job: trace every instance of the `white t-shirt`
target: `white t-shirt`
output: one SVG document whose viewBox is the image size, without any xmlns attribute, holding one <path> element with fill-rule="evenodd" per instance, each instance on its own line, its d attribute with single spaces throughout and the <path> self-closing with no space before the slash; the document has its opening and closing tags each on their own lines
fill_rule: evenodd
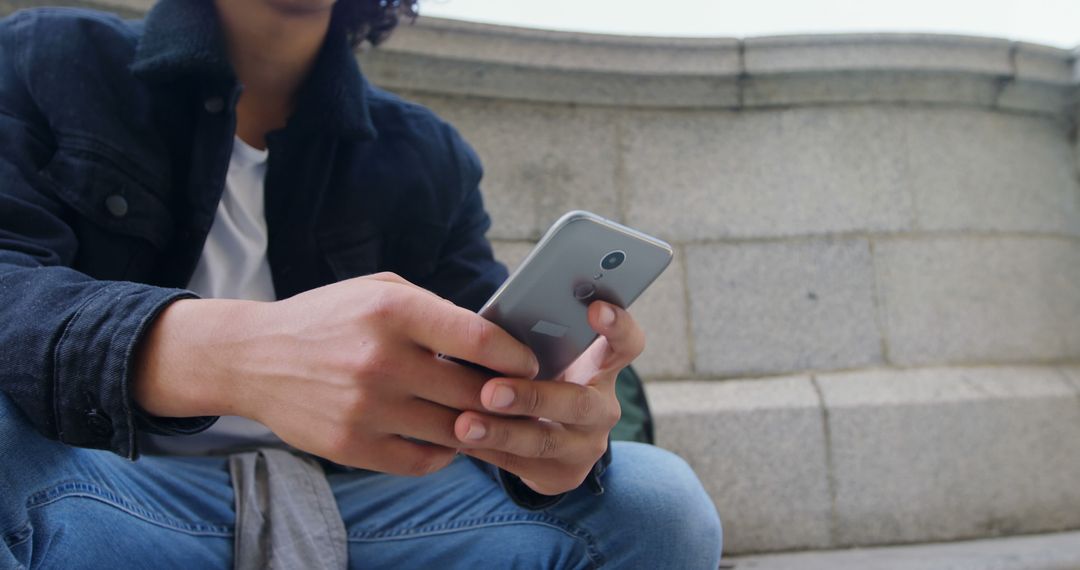
<svg viewBox="0 0 1080 570">
<path fill-rule="evenodd" d="M 187 288 L 204 298 L 219 298 L 274 301 L 276 297 L 267 256 L 268 233 L 264 205 L 264 184 L 268 161 L 268 151 L 255 149 L 236 136 L 226 179 L 225 187 L 199 261 Z M 235 446 L 280 445 L 281 441 L 264 425 L 255 421 L 235 416 L 223 416 L 208 430 L 192 436 L 151 436 L 153 445 L 161 452 L 176 454 L 198 454 Z"/>
</svg>

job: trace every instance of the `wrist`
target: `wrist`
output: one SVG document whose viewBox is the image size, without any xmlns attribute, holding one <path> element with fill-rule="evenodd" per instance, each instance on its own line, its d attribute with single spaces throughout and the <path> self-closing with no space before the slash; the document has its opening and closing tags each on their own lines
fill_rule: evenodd
<svg viewBox="0 0 1080 570">
<path fill-rule="evenodd" d="M 232 415 L 242 415 L 231 384 L 237 381 L 237 347 L 242 346 L 251 313 L 259 303 L 233 300 L 182 299 L 171 304 L 160 313 L 141 340 L 136 353 L 132 392 L 136 403 L 150 414 L 163 417 L 182 417 Z"/>
</svg>

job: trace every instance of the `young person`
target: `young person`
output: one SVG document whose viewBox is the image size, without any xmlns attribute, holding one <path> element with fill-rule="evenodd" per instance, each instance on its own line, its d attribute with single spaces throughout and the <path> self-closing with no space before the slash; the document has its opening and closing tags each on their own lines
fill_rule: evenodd
<svg viewBox="0 0 1080 570">
<path fill-rule="evenodd" d="M 643 348 L 643 333 L 628 312 L 597 301 L 589 307 L 590 323 L 602 337 L 557 382 L 531 382 L 538 365 L 528 349 L 473 312 L 506 276 L 484 236 L 489 224 L 478 188 L 481 172 L 477 157 L 453 129 L 426 110 L 368 85 L 350 49 L 356 41 L 384 39 L 402 14 L 415 15 L 415 3 L 354 0 L 161 0 L 142 22 L 127 22 L 90 10 L 44 9 L 19 12 L 0 23 L 0 343 L 4 364 L 0 374 L 0 530 L 0 567 L 203 567 L 287 565 L 291 559 L 309 567 L 552 567 L 715 568 L 720 554 L 720 520 L 697 479 L 683 461 L 655 447 L 608 442 L 619 412 L 614 378 Z M 494 379 L 435 357 L 436 352 L 458 356 L 500 372 Z"/>
</svg>

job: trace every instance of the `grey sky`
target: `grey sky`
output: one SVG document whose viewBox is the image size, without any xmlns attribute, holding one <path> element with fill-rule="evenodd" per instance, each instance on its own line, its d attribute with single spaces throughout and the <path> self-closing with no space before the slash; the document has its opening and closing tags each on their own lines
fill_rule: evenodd
<svg viewBox="0 0 1080 570">
<path fill-rule="evenodd" d="M 714 0 L 421 0 L 421 12 L 426 15 L 539 28 L 641 35 L 746 37 L 777 34 L 886 31 L 952 33 L 1009 38 L 1071 48 L 1080 44 L 1080 0 L 782 0 L 753 0 L 738 2 Z"/>
</svg>

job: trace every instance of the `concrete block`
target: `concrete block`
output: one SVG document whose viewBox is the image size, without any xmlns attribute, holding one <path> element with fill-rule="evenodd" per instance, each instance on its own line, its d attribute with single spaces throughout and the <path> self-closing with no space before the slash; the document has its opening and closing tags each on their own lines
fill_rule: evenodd
<svg viewBox="0 0 1080 570">
<path fill-rule="evenodd" d="M 1072 146 L 1073 154 L 1078 173 L 1080 173 L 1080 142 L 1074 142 Z M 1080 122 L 1080 101 L 1073 104 L 1072 116 L 1072 120 Z"/>
<path fill-rule="evenodd" d="M 829 545 L 828 525 L 830 506 L 825 461 L 825 443 L 821 411 L 817 396 L 807 376 L 765 380 L 710 382 L 655 382 L 647 384 L 647 391 L 656 421 L 658 444 L 679 454 L 693 466 L 716 505 L 724 522 L 725 551 L 730 553 L 803 548 L 821 548 Z"/>
<path fill-rule="evenodd" d="M 515 241 L 493 240 L 492 245 L 494 250 L 495 258 L 506 266 L 511 273 L 516 269 L 534 247 L 535 243 L 530 241 Z"/>
<path fill-rule="evenodd" d="M 738 40 L 727 38 L 650 38 L 544 31 L 436 19 L 424 17 L 416 25 L 399 28 L 391 39 L 378 50 L 370 50 L 361 57 L 367 74 L 377 83 L 394 89 L 546 102 L 656 106 L 735 106 L 738 101 L 738 78 L 741 60 Z"/>
<path fill-rule="evenodd" d="M 677 249 L 675 257 L 668 268 L 632 306 L 631 313 L 645 332 L 647 340 L 645 350 L 633 364 L 645 378 L 662 377 L 688 377 L 691 371 L 688 335 L 686 289 L 684 283 L 683 253 Z"/>
<path fill-rule="evenodd" d="M 484 163 L 486 174 L 482 183 L 486 205 L 494 223 L 488 237 L 495 239 L 537 239 L 561 214 L 574 209 L 585 209 L 613 219 L 619 219 L 615 183 L 615 130 L 608 112 L 595 109 L 580 109 L 472 99 L 451 99 L 428 96 L 418 98 L 455 126 L 476 149 Z"/>
<path fill-rule="evenodd" d="M 892 547 L 760 555 L 726 559 L 740 570 L 1020 570 L 1063 570 L 1080 568 L 1080 532 L 1002 538 L 941 544 L 926 544 Z"/>
<path fill-rule="evenodd" d="M 1080 192 L 1066 128 L 1062 123 L 1046 118 L 977 110 L 939 109 L 915 111 L 906 114 L 904 125 L 907 135 L 904 147 L 908 156 L 907 180 L 914 198 L 918 228 L 928 230 L 974 230 L 1080 234 Z"/>
<path fill-rule="evenodd" d="M 1080 526 L 1080 407 L 1074 391 L 1054 368 L 1021 368 L 926 369 L 903 371 L 882 370 L 817 376 L 827 410 L 835 500 L 835 543 L 842 546 L 946 540 L 1071 529 Z"/>
<path fill-rule="evenodd" d="M 360 58 L 365 72 L 376 84 L 390 89 L 535 102 L 650 107 L 736 107 L 739 101 L 737 76 L 687 75 L 679 76 L 538 68 L 526 68 L 510 65 L 496 65 L 480 61 L 462 61 L 421 54 L 399 53 L 382 50 L 371 50 Z"/>
<path fill-rule="evenodd" d="M 1080 397 L 1080 367 L 1076 366 L 1071 366 L 1060 369 L 1067 382 L 1076 390 L 1078 397 Z"/>
<path fill-rule="evenodd" d="M 875 318 L 873 269 L 867 240 L 861 239 L 796 242 L 748 243 L 689 246 L 687 257 L 692 324 L 698 373 L 729 376 L 761 374 L 803 370 L 840 369 L 876 364 L 882 361 L 881 340 Z"/>
<path fill-rule="evenodd" d="M 970 73 L 1009 76 L 1012 72 L 1009 56 L 1010 42 L 1000 39 L 924 34 L 849 34 L 829 35 L 815 35 L 750 38 L 745 40 L 745 69 L 750 75 L 802 72 L 878 70 L 956 71 Z"/>
<path fill-rule="evenodd" d="M 886 69 L 853 72 L 839 70 L 785 74 L 751 75 L 745 82 L 743 102 L 747 108 L 818 104 L 911 102 L 979 106 L 991 106 L 997 102 L 1000 89 L 1000 80 L 997 76 L 960 73 L 948 73 Z"/>
<path fill-rule="evenodd" d="M 91 0 L 83 2 L 77 1 L 73 3 L 79 4 L 83 3 L 91 5 L 97 4 L 106 9 L 112 9 L 123 10 L 145 14 L 154 5 L 154 0 Z"/>
<path fill-rule="evenodd" d="M 889 361 L 902 365 L 961 363 L 1024 362 L 1069 358 L 1080 355 L 1080 333 L 1077 326 L 1080 309 L 1080 247 L 1071 239 L 959 237 L 955 238 L 892 238 L 875 240 L 874 255 Z"/>
<path fill-rule="evenodd" d="M 19 9 L 34 8 L 45 6 L 69 6 L 99 10 L 111 12 L 125 18 L 136 18 L 143 17 L 154 4 L 154 0 L 68 0 L 44 3 L 38 0 L 0 0 L 0 15 L 6 15 Z"/>
<path fill-rule="evenodd" d="M 528 29 L 436 18 L 425 16 L 411 26 L 402 26 L 380 49 L 392 52 L 419 54 L 433 54 L 445 59 L 459 61 L 479 61 L 495 65 L 578 71 L 590 70 L 603 72 L 660 75 L 736 75 L 740 72 L 739 40 L 732 38 L 683 38 L 639 37 Z"/>
<path fill-rule="evenodd" d="M 1070 86 L 1039 82 L 1021 81 L 1006 84 L 997 98 L 993 106 L 1004 110 L 1043 114 L 1047 118 L 1060 121 L 1067 117 L 1070 106 L 1074 96 L 1075 90 Z"/>
<path fill-rule="evenodd" d="M 783 236 L 864 230 L 886 232 L 908 229 L 914 217 L 905 179 L 906 163 L 896 148 L 904 146 L 903 112 L 874 108 L 818 108 L 763 112 L 663 112 L 640 113 L 626 117 L 622 140 L 627 219 L 631 225 L 676 241 L 733 237 Z"/>
<path fill-rule="evenodd" d="M 1014 45 L 1015 78 L 1021 81 L 1035 81 L 1063 85 L 1071 85 L 1073 81 L 1072 72 L 1073 56 L 1070 50 L 1025 42 L 1019 42 Z"/>
</svg>

